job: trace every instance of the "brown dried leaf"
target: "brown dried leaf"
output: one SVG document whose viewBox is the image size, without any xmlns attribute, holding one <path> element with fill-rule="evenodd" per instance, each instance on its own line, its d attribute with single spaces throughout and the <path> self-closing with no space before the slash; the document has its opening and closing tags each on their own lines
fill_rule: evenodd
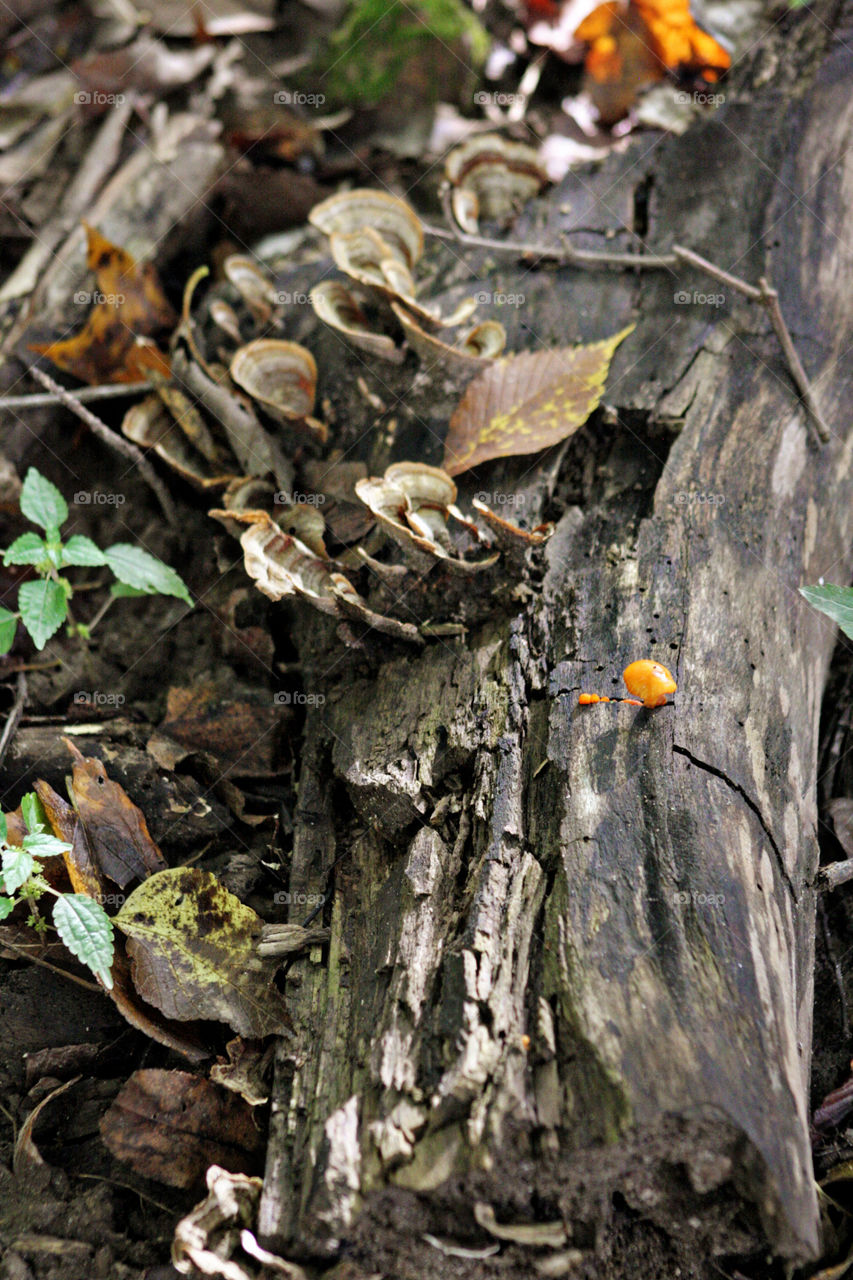
<svg viewBox="0 0 853 1280">
<path fill-rule="evenodd" d="M 260 1038 L 269 1034 L 282 1034 L 291 1025 L 284 1002 L 272 981 L 279 961 L 260 957 L 257 948 L 263 923 L 256 913 L 239 901 L 210 873 L 187 867 L 164 870 L 150 877 L 131 894 L 112 923 L 128 937 L 128 949 L 135 987 L 144 1000 L 176 1020 L 210 1019 L 225 1022 L 246 1038 Z"/>
<path fill-rule="evenodd" d="M 166 867 L 166 862 L 150 834 L 142 811 L 132 802 L 122 787 L 108 778 L 103 764 L 98 758 L 85 758 L 71 739 L 63 738 L 64 743 L 75 757 L 69 789 L 70 797 L 85 829 L 92 860 L 112 880 L 123 888 L 134 879 L 145 877 Z"/>
<path fill-rule="evenodd" d="M 87 265 L 97 276 L 97 301 L 82 330 L 71 338 L 53 343 L 32 345 L 31 350 L 48 356 L 57 367 L 88 383 L 132 382 L 144 379 L 153 369 L 168 378 L 170 371 L 169 360 L 150 340 L 151 336 L 174 326 L 176 317 L 160 285 L 156 270 L 152 264 L 138 265 L 130 254 L 109 242 L 94 228 L 84 223 L 88 239 Z"/>
<path fill-rule="evenodd" d="M 523 353 L 498 360 L 469 386 L 452 417 L 445 445 L 444 469 L 453 476 L 492 459 L 538 452 L 572 435 L 586 421 L 599 403 L 614 350 L 634 328 L 632 324 L 609 339 L 583 346 Z"/>
<path fill-rule="evenodd" d="M 219 683 L 210 681 L 197 683 L 189 687 L 171 687 L 168 692 L 166 716 L 159 731 L 194 751 L 208 751 L 224 765 L 223 776 L 256 777 L 271 777 L 280 772 L 279 750 L 282 721 L 280 707 L 268 699 L 265 703 L 231 697 Z"/>
<path fill-rule="evenodd" d="M 134 1072 L 101 1120 L 101 1136 L 111 1152 L 140 1175 L 174 1187 L 191 1188 L 201 1185 L 210 1164 L 224 1164 L 231 1170 L 246 1173 L 258 1170 L 265 1142 L 254 1124 L 252 1109 L 245 1101 L 200 1077 L 183 1072 L 149 1069 Z"/>
</svg>

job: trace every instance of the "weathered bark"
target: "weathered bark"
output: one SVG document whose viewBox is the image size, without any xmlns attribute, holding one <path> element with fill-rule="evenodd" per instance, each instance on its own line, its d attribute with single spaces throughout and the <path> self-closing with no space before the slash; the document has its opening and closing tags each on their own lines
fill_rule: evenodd
<svg viewBox="0 0 853 1280">
<path fill-rule="evenodd" d="M 502 268 L 492 287 L 526 294 L 515 343 L 567 341 L 605 337 L 641 313 L 637 329 L 615 358 L 605 413 L 570 448 L 558 480 L 548 462 L 483 473 L 475 487 L 524 492 L 529 517 L 553 498 L 563 514 L 546 553 L 540 590 L 512 616 L 503 608 L 464 640 L 433 641 L 420 655 L 385 648 L 368 664 L 317 651 L 316 629 L 302 632 L 307 687 L 328 697 L 307 719 L 290 883 L 295 895 L 324 893 L 336 857 L 329 949 L 295 971 L 289 994 L 298 1036 L 280 1047 L 261 1233 L 289 1255 L 334 1256 L 343 1243 L 366 1270 L 400 1278 L 490 1275 L 493 1263 L 442 1253 L 422 1233 L 480 1249 L 491 1237 L 474 1222 L 473 1201 L 492 1203 L 500 1223 L 563 1220 L 581 1250 L 606 1249 L 613 1197 L 669 1234 L 685 1275 L 702 1275 L 703 1257 L 762 1246 L 802 1260 L 818 1249 L 818 1220 L 807 1133 L 816 842 L 815 781 L 817 718 L 835 631 L 796 595 L 801 583 L 848 580 L 853 562 L 853 438 L 847 418 L 853 303 L 845 274 L 853 131 L 850 46 L 815 50 L 815 30 L 796 24 L 765 51 L 785 49 L 772 83 L 736 98 L 681 139 L 641 140 L 597 174 L 569 178 L 549 200 L 550 226 L 614 227 L 647 209 L 650 252 L 681 242 L 752 281 L 769 272 L 834 436 L 823 450 L 796 400 L 765 315 L 729 295 L 722 306 L 672 304 L 675 292 L 725 293 L 705 278 Z M 672 667 L 680 685 L 672 708 L 577 707 L 577 691 L 619 692 L 621 667 L 643 655 Z M 576 1264 L 520 1243 L 504 1245 L 500 1274 L 517 1277 Z"/>
</svg>

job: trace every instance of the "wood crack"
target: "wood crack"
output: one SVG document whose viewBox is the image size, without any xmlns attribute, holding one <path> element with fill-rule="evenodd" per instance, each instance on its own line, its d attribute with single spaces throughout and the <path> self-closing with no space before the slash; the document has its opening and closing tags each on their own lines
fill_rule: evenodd
<svg viewBox="0 0 853 1280">
<path fill-rule="evenodd" d="M 781 878 L 786 885 L 795 904 L 799 906 L 799 899 L 792 881 L 785 867 L 783 857 L 774 837 L 757 804 L 740 784 L 732 780 L 720 769 L 696 757 L 685 748 L 673 743 L 673 751 L 689 760 L 691 764 L 702 769 L 721 780 L 742 798 L 757 819 L 763 830 L 773 851 Z"/>
</svg>

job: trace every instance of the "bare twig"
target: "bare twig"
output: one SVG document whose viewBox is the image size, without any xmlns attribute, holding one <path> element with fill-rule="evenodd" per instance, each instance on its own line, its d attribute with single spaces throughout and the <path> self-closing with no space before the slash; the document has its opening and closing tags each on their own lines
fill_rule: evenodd
<svg viewBox="0 0 853 1280">
<path fill-rule="evenodd" d="M 447 230 L 424 223 L 424 232 L 435 237 L 454 241 L 465 246 L 512 253 L 522 259 L 533 257 L 584 268 L 645 269 L 675 269 L 682 264 L 694 267 L 747 298 L 764 306 L 768 313 L 794 383 L 803 404 L 814 423 L 820 443 L 826 443 L 830 438 L 830 430 L 821 415 L 812 389 L 779 306 L 778 294 L 762 276 L 758 288 L 724 270 L 700 255 L 682 245 L 674 245 L 671 253 L 661 255 L 621 253 L 576 249 L 565 241 L 557 245 L 547 246 L 530 243 L 499 240 L 468 233 L 459 228 L 452 213 L 449 187 L 441 193 L 443 208 L 451 230 Z"/>
<path fill-rule="evenodd" d="M 817 879 L 817 886 L 821 889 L 830 891 L 853 879 L 853 860 L 840 860 L 822 867 L 819 871 Z"/>
<path fill-rule="evenodd" d="M 131 396 L 153 390 L 153 384 L 147 381 L 135 383 L 109 384 L 82 388 L 74 392 L 76 399 L 81 403 Z M 59 396 L 51 391 L 26 395 L 0 397 L 0 409 L 25 409 L 47 407 L 61 402 Z"/>
<path fill-rule="evenodd" d="M 27 684 L 24 672 L 19 670 L 14 704 L 7 719 L 0 737 L 0 766 L 4 759 L 22 717 L 27 697 Z"/>
<path fill-rule="evenodd" d="M 16 952 L 31 963 L 41 966 L 70 981 L 85 989 L 99 993 L 103 991 L 102 987 L 97 984 L 88 981 L 40 957 L 33 954 L 25 948 L 5 938 L 2 941 L 2 947 Z"/>
<path fill-rule="evenodd" d="M 167 490 L 146 458 L 136 446 L 110 429 L 77 399 L 74 394 L 63 388 L 39 368 L 34 365 L 30 371 L 37 381 L 56 396 L 57 400 L 69 409 L 89 427 L 96 436 L 110 448 L 132 461 L 157 498 L 169 524 L 174 530 L 179 527 L 175 509 Z"/>
</svg>

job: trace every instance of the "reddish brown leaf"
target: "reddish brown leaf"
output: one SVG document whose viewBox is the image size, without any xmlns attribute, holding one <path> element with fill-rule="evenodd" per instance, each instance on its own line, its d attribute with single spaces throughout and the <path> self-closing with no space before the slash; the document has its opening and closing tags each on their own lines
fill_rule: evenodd
<svg viewBox="0 0 853 1280">
<path fill-rule="evenodd" d="M 175 325 L 176 317 L 160 285 L 156 271 L 152 264 L 137 265 L 130 254 L 107 241 L 96 229 L 85 224 L 88 238 L 87 264 L 97 277 L 97 290 L 93 296 L 95 303 L 82 330 L 71 338 L 50 344 L 33 344 L 31 349 L 50 358 L 56 366 L 84 381 L 94 384 L 135 381 L 146 378 L 152 370 L 170 376 L 169 358 L 150 341 L 152 336 Z"/>
<path fill-rule="evenodd" d="M 36 780 L 34 788 L 44 808 L 54 833 L 58 838 L 71 844 L 71 852 L 62 855 L 73 890 L 78 893 L 84 893 L 105 905 L 105 898 L 109 896 L 107 882 L 100 868 L 93 857 L 84 826 L 74 808 L 64 800 L 44 780 Z"/>
<path fill-rule="evenodd" d="M 192 750 L 210 752 L 225 765 L 224 776 L 268 777 L 280 772 L 278 752 L 282 726 L 281 708 L 270 700 L 262 702 L 239 699 L 215 682 L 201 682 L 188 687 L 171 687 L 168 692 L 166 715 L 159 731 Z"/>
<path fill-rule="evenodd" d="M 166 861 L 150 835 L 145 818 L 140 809 L 131 801 L 122 787 L 108 778 L 103 763 L 96 758 L 85 758 L 71 740 L 66 738 L 64 742 L 75 758 L 69 790 L 74 806 L 84 827 L 92 859 L 105 874 L 122 888 L 135 879 L 143 879 L 154 872 L 166 869 Z"/>
<path fill-rule="evenodd" d="M 453 415 L 445 444 L 444 469 L 452 476 L 495 458 L 538 452 L 572 435 L 598 406 L 614 350 L 633 329 L 633 324 L 606 340 L 579 347 L 528 352 L 498 360 L 470 384 Z"/>
<path fill-rule="evenodd" d="M 140 1175 L 174 1187 L 193 1188 L 203 1183 L 205 1172 L 212 1163 L 236 1172 L 257 1172 L 260 1167 L 264 1142 L 254 1123 L 252 1109 L 245 1101 L 199 1077 L 183 1072 L 152 1069 L 135 1071 L 100 1122 L 102 1138 L 111 1152 Z"/>
</svg>

